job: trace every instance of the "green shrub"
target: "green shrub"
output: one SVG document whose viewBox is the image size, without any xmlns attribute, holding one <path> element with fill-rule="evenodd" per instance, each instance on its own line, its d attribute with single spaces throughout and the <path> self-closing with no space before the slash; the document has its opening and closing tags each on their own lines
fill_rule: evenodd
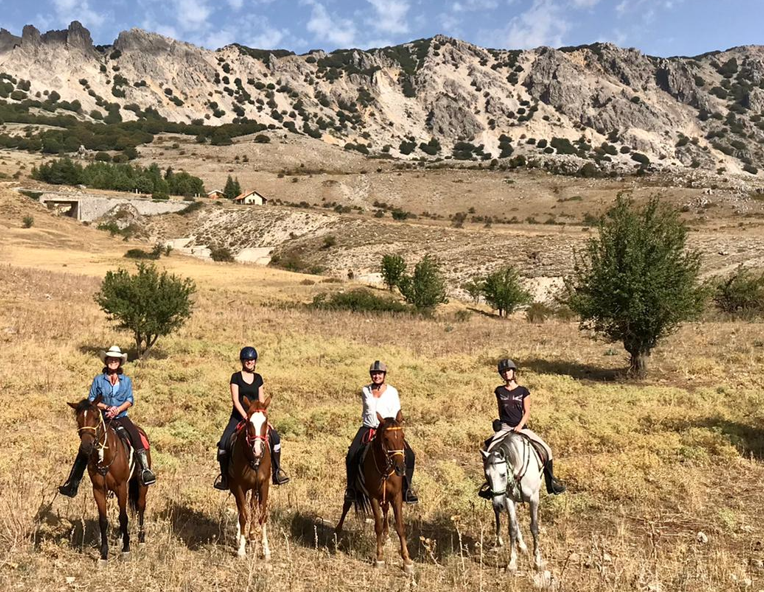
<svg viewBox="0 0 764 592">
<path fill-rule="evenodd" d="M 392 292 L 394 288 L 399 286 L 401 280 L 405 274 L 406 268 L 406 264 L 402 256 L 395 254 L 385 254 L 382 259 L 380 269 L 384 284 L 387 286 L 388 290 Z"/>
<path fill-rule="evenodd" d="M 757 273 L 747 269 L 740 265 L 735 272 L 725 279 L 717 279 L 712 283 L 713 301 L 718 310 L 727 313 L 747 316 L 764 314 L 764 271 Z"/>
<path fill-rule="evenodd" d="M 32 215 L 27 215 L 23 217 L 22 221 L 23 227 L 28 229 L 32 227 L 34 223 L 34 219 Z"/>
<path fill-rule="evenodd" d="M 342 292 L 330 294 L 320 294 L 314 297 L 312 304 L 313 308 L 328 310 L 349 310 L 355 312 L 389 312 L 394 313 L 411 312 L 411 308 L 402 303 L 391 298 L 377 295 L 367 289 L 360 288 L 347 292 Z"/>
<path fill-rule="evenodd" d="M 218 246 L 214 246 L 210 248 L 210 256 L 213 261 L 231 263 L 236 261 L 231 251 L 226 247 Z"/>
<path fill-rule="evenodd" d="M 150 252 L 138 248 L 134 248 L 129 250 L 125 253 L 124 257 L 134 259 L 156 260 L 160 258 L 160 252 L 157 252 L 156 249 Z"/>
<path fill-rule="evenodd" d="M 412 275 L 403 275 L 399 283 L 399 289 L 405 300 L 414 306 L 418 311 L 431 312 L 438 304 L 447 303 L 445 280 L 438 261 L 427 254 L 416 266 Z"/>
<path fill-rule="evenodd" d="M 531 296 L 522 286 L 517 270 L 510 265 L 497 270 L 482 279 L 482 294 L 485 300 L 493 309 L 498 311 L 499 316 L 510 316 L 518 307 L 531 301 Z"/>
</svg>

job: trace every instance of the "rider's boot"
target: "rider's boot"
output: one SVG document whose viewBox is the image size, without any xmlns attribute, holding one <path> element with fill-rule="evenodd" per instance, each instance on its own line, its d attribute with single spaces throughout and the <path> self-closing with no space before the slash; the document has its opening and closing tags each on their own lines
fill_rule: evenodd
<svg viewBox="0 0 764 592">
<path fill-rule="evenodd" d="M 566 491 L 566 488 L 563 483 L 555 478 L 553 472 L 553 461 L 549 459 L 544 468 L 544 474 L 547 492 L 550 494 L 557 495 Z"/>
<path fill-rule="evenodd" d="M 136 457 L 141 469 L 141 481 L 146 486 L 153 485 L 156 481 L 156 476 L 151 470 L 149 464 L 146 450 L 136 451 Z"/>
<path fill-rule="evenodd" d="M 417 504 L 419 500 L 410 485 L 410 482 L 408 478 L 404 478 L 403 484 L 404 490 L 403 499 L 404 503 L 411 504 Z"/>
<path fill-rule="evenodd" d="M 88 457 L 82 453 L 78 452 L 69 475 L 65 483 L 58 488 L 61 494 L 68 497 L 74 498 L 78 492 L 78 488 L 83 476 L 88 463 Z"/>
<path fill-rule="evenodd" d="M 214 484 L 214 488 L 222 491 L 226 491 L 229 489 L 228 480 L 228 454 L 222 453 L 224 454 L 218 453 L 218 460 L 220 467 L 220 475 L 216 480 Z"/>
<path fill-rule="evenodd" d="M 276 451 L 273 451 L 271 455 L 272 473 L 272 483 L 275 485 L 283 485 L 289 482 L 290 478 L 282 471 L 280 462 L 281 452 L 280 450 Z"/>
</svg>

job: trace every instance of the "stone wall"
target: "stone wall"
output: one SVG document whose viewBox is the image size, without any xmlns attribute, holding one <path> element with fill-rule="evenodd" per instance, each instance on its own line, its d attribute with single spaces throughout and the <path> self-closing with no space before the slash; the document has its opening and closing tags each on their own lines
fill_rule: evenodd
<svg viewBox="0 0 764 592">
<path fill-rule="evenodd" d="M 40 198 L 41 203 L 61 201 L 66 202 L 77 202 L 77 219 L 86 222 L 92 221 L 102 216 L 119 204 L 131 204 L 141 216 L 149 216 L 180 211 L 186 208 L 189 204 L 185 202 L 173 201 L 153 201 L 149 198 L 117 198 L 89 195 L 82 193 L 71 194 L 70 193 L 44 193 Z"/>
</svg>

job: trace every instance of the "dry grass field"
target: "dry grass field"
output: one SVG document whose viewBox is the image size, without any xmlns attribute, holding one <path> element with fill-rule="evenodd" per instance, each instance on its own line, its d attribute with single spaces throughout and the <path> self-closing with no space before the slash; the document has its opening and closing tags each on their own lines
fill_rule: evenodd
<svg viewBox="0 0 764 592">
<path fill-rule="evenodd" d="M 2 590 L 252 590 L 528 590 L 535 586 L 574 591 L 758 590 L 764 588 L 764 494 L 764 431 L 764 329 L 760 323 L 712 322 L 688 324 L 654 351 L 650 379 L 636 383 L 623 377 L 626 358 L 620 347 L 589 339 L 572 323 L 530 324 L 520 316 L 504 321 L 477 313 L 456 315 L 467 307 L 452 302 L 433 319 L 312 311 L 301 305 L 319 292 L 339 286 L 268 268 L 205 262 L 172 254 L 159 265 L 198 282 L 195 315 L 178 334 L 161 340 L 150 357 L 125 369 L 135 379 L 137 404 L 131 415 L 151 436 L 158 483 L 148 491 L 147 546 L 134 550 L 131 562 L 121 562 L 116 544 L 116 510 L 111 504 L 112 554 L 107 567 L 97 570 L 97 516 L 87 477 L 74 501 L 56 495 L 56 487 L 66 476 L 78 444 L 74 421 L 66 402 L 81 399 L 100 366 L 96 351 L 113 343 L 130 348 L 130 336 L 113 330 L 91 298 L 106 270 L 131 265 L 122 255 L 131 245 L 67 219 L 53 218 L 38 205 L 3 192 L 0 199 L 0 584 Z M 557 471 L 570 490 L 564 496 L 542 496 L 541 548 L 549 578 L 539 577 L 526 557 L 517 573 L 506 573 L 507 552 L 493 549 L 493 511 L 474 494 L 483 480 L 478 445 L 488 434 L 495 411 L 496 360 L 508 355 L 517 361 L 534 400 L 532 426 L 555 448 Z M 389 380 L 401 392 L 408 439 L 419 455 L 415 485 L 422 502 L 406 511 L 409 547 L 417 569 L 413 580 L 402 573 L 394 535 L 386 547 L 388 566 L 372 569 L 373 526 L 352 517 L 341 540 L 331 532 L 341 510 L 345 452 L 361 416 L 357 393 L 374 358 L 390 365 Z M 270 527 L 272 559 L 267 565 L 254 552 L 242 561 L 235 556 L 233 498 L 211 488 L 217 469 L 213 449 L 229 413 L 228 380 L 242 344 L 255 344 L 261 353 L 258 369 L 274 399 L 270 415 L 283 437 L 283 463 L 293 482 L 272 492 Z M 22 229 L 21 218 L 32 213 L 34 227 Z M 527 510 L 520 509 L 523 530 L 528 533 Z"/>
</svg>

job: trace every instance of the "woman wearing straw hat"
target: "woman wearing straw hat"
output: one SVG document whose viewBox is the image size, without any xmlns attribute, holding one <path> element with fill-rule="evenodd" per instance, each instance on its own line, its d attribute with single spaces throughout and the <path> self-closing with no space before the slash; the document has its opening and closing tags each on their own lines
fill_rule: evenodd
<svg viewBox="0 0 764 592">
<path fill-rule="evenodd" d="M 122 366 L 127 359 L 127 354 L 122 352 L 118 346 L 114 345 L 107 351 L 101 351 L 98 356 L 105 365 L 101 373 L 94 378 L 87 399 L 92 402 L 100 395 L 102 399 L 98 406 L 106 420 L 113 424 L 116 429 L 123 428 L 128 434 L 133 445 L 144 485 L 151 485 L 156 481 L 156 477 L 149 467 L 145 448 L 139 431 L 127 415 L 127 410 L 135 404 L 131 379 L 123 373 Z M 81 480 L 89 460 L 83 453 L 78 453 L 66 483 L 59 487 L 60 494 L 70 497 L 75 497 Z"/>
</svg>

